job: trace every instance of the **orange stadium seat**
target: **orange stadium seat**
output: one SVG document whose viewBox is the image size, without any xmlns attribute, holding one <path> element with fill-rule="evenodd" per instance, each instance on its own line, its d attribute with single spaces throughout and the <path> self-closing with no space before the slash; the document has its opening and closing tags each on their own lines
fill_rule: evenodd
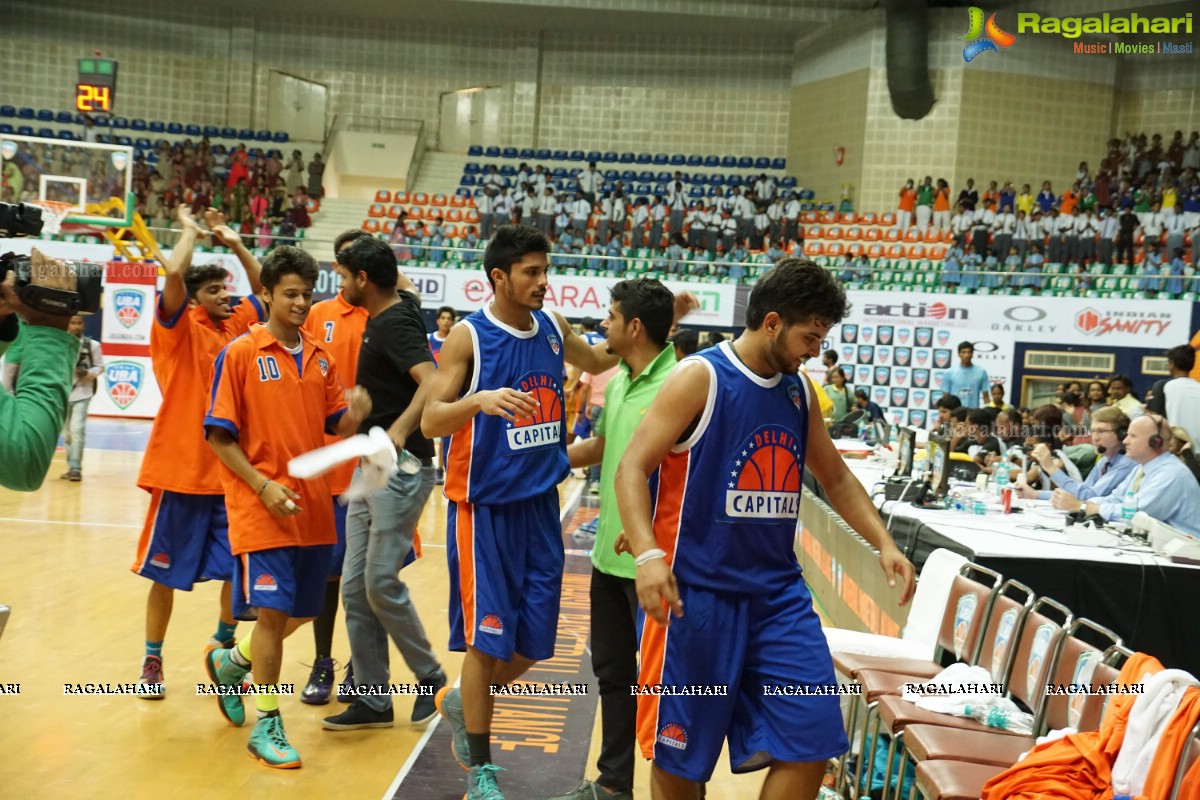
<svg viewBox="0 0 1200 800">
<path fill-rule="evenodd" d="M 924 238 L 925 243 L 930 244 L 934 244 L 941 241 L 941 231 L 932 228 L 926 231 Z"/>
<path fill-rule="evenodd" d="M 842 239 L 842 229 L 836 226 L 832 226 L 825 231 L 825 239 L 838 240 Z"/>
<path fill-rule="evenodd" d="M 455 194 L 450 199 L 450 206 L 456 208 L 464 208 L 467 204 L 467 199 L 460 195 Z"/>
<path fill-rule="evenodd" d="M 883 237 L 884 241 L 891 242 L 896 242 L 900 241 L 900 232 L 895 228 L 888 228 L 885 232 Z"/>
<path fill-rule="evenodd" d="M 953 231 L 948 229 L 943 232 L 942 241 L 946 243 L 953 243 L 955 240 L 955 235 Z"/>
<path fill-rule="evenodd" d="M 921 235 L 917 229 L 913 228 L 909 228 L 903 235 L 903 240 L 907 242 L 921 242 Z"/>
<path fill-rule="evenodd" d="M 907 252 L 907 257 L 911 260 L 918 260 L 926 257 L 926 247 L 922 244 L 909 245 Z"/>
<path fill-rule="evenodd" d="M 376 191 L 375 202 L 387 204 L 391 202 L 391 191 L 384 189 Z"/>
<path fill-rule="evenodd" d="M 890 258 L 905 258 L 905 249 L 903 245 L 897 243 L 890 246 L 887 251 L 887 256 Z"/>
<path fill-rule="evenodd" d="M 446 214 L 446 218 L 447 222 L 462 222 L 463 218 L 463 211 L 459 208 L 451 208 Z"/>
<path fill-rule="evenodd" d="M 394 202 L 403 204 L 409 202 L 409 197 L 407 192 L 403 191 L 396 191 L 393 196 Z"/>
<path fill-rule="evenodd" d="M 816 257 L 824 254 L 824 246 L 818 242 L 810 242 L 805 243 L 804 250 L 804 255 L 811 257 Z"/>
<path fill-rule="evenodd" d="M 477 209 L 472 208 L 467 210 L 464 216 L 465 222 L 471 224 L 479 224 L 479 215 Z"/>
<path fill-rule="evenodd" d="M 414 193 L 411 197 L 411 202 L 420 205 L 428 205 L 428 196 L 424 193 Z"/>
<path fill-rule="evenodd" d="M 866 253 L 869 258 L 874 259 L 883 257 L 885 251 L 883 245 L 876 243 L 868 246 Z"/>
<path fill-rule="evenodd" d="M 425 218 L 425 214 L 424 209 L 420 206 L 411 206 L 409 210 L 409 219 L 416 220 L 421 220 Z"/>
<path fill-rule="evenodd" d="M 381 203 L 376 203 L 371 205 L 368 213 L 370 217 L 383 217 L 387 214 L 385 208 Z"/>
<path fill-rule="evenodd" d="M 859 223 L 863 225 L 873 225 L 877 224 L 877 218 L 876 214 L 870 212 L 859 215 Z"/>
<path fill-rule="evenodd" d="M 838 212 L 830 211 L 825 213 L 821 217 L 821 221 L 826 224 L 836 224 L 838 221 Z"/>
<path fill-rule="evenodd" d="M 833 242 L 826 247 L 826 255 L 832 257 L 839 257 L 843 255 L 844 251 L 843 244 L 839 242 Z"/>
<path fill-rule="evenodd" d="M 864 246 L 859 243 L 852 243 L 847 246 L 846 252 L 853 257 L 858 257 L 864 253 Z"/>
<path fill-rule="evenodd" d="M 389 207 L 387 215 L 389 218 L 394 219 L 398 218 L 401 210 L 403 206 L 397 205 L 393 205 Z"/>
<path fill-rule="evenodd" d="M 863 232 L 861 228 L 857 226 L 853 226 L 845 230 L 843 238 L 852 241 L 860 241 L 863 237 Z"/>
<path fill-rule="evenodd" d="M 878 224 L 886 227 L 895 225 L 896 221 L 895 213 L 888 212 L 881 215 Z"/>
<path fill-rule="evenodd" d="M 805 234 L 808 239 L 817 239 L 824 238 L 824 228 L 819 225 L 810 225 L 805 229 Z"/>
<path fill-rule="evenodd" d="M 813 211 L 808 211 L 803 214 L 802 221 L 807 224 L 817 223 L 819 218 L 817 212 Z"/>
<path fill-rule="evenodd" d="M 446 195 L 442 194 L 434 194 L 431 200 L 431 205 L 436 206 L 446 206 L 448 201 Z"/>
<path fill-rule="evenodd" d="M 361 227 L 363 231 L 373 234 L 380 232 L 379 222 L 375 219 L 368 219 L 363 222 Z"/>
<path fill-rule="evenodd" d="M 857 215 L 853 211 L 849 212 L 843 212 L 840 216 L 840 223 L 847 225 L 852 225 L 858 221 Z"/>
<path fill-rule="evenodd" d="M 880 230 L 877 226 L 872 226 L 866 230 L 864 238 L 868 241 L 877 241 L 882 238 L 882 234 Z"/>
<path fill-rule="evenodd" d="M 458 238 L 459 234 L 458 226 L 453 224 L 445 225 L 445 235 L 450 238 Z"/>
<path fill-rule="evenodd" d="M 930 247 L 927 256 L 933 260 L 940 260 L 944 259 L 947 249 L 944 245 L 935 245 Z"/>
</svg>

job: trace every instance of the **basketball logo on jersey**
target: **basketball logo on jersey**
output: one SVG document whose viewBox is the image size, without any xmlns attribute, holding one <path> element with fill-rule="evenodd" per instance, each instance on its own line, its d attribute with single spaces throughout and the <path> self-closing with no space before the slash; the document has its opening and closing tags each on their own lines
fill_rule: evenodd
<svg viewBox="0 0 1200 800">
<path fill-rule="evenodd" d="M 162 569 L 170 569 L 171 564 L 171 560 L 168 554 L 161 552 L 154 554 L 150 560 L 150 564 L 155 567 Z"/>
<path fill-rule="evenodd" d="M 532 395 L 539 405 L 535 408 L 532 417 L 517 417 L 515 422 L 509 423 L 506 437 L 511 450 L 520 451 L 559 445 L 562 441 L 563 421 L 561 394 L 558 381 L 548 373 L 534 372 L 524 376 L 516 382 L 515 389 Z"/>
<path fill-rule="evenodd" d="M 800 409 L 802 404 L 801 395 L 801 388 L 797 385 L 793 384 L 788 387 L 789 397 L 798 410 Z"/>
<path fill-rule="evenodd" d="M 486 614 L 479 623 L 479 630 L 482 632 L 497 635 L 503 634 L 504 628 L 501 618 L 497 615 L 493 614 Z"/>
<path fill-rule="evenodd" d="M 109 394 L 114 403 L 121 409 L 125 409 L 132 405 L 139 396 L 143 381 L 144 370 L 142 366 L 134 362 L 120 361 L 108 365 L 106 369 L 106 378 Z"/>
<path fill-rule="evenodd" d="M 732 460 L 728 473 L 725 512 L 728 517 L 739 519 L 795 519 L 799 513 L 800 486 L 802 467 L 799 456 L 799 442 L 793 432 L 781 426 L 768 425 L 756 430 L 742 446 Z"/>
<path fill-rule="evenodd" d="M 329 368 L 329 363 L 326 358 L 320 357 L 322 358 L 318 358 L 318 365 L 321 372 L 322 376 L 327 376 Z"/>
<path fill-rule="evenodd" d="M 253 587 L 254 591 L 268 591 L 273 592 L 278 590 L 278 586 L 276 581 L 272 575 L 268 573 L 261 573 L 256 580 Z"/>
<path fill-rule="evenodd" d="M 547 336 L 547 340 L 554 354 L 557 355 L 561 352 L 561 344 L 556 334 L 550 332 Z"/>
<path fill-rule="evenodd" d="M 113 293 L 114 312 L 119 323 L 126 328 L 132 328 L 141 317 L 145 301 L 145 296 L 143 292 L 129 289 L 122 289 Z"/>
<path fill-rule="evenodd" d="M 685 750 L 687 746 L 687 736 L 686 731 L 683 726 L 677 723 L 668 723 L 660 729 L 657 738 L 658 742 L 672 748 L 680 750 Z"/>
</svg>

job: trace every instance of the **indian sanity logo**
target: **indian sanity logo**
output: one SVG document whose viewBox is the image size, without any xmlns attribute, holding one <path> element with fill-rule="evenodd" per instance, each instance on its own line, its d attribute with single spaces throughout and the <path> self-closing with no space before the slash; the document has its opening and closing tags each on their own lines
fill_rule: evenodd
<svg viewBox="0 0 1200 800">
<path fill-rule="evenodd" d="M 135 402 L 139 395 L 143 385 L 144 370 L 142 366 L 134 362 L 118 361 L 108 365 L 105 373 L 109 394 L 114 403 L 122 410 L 126 409 Z"/>
<path fill-rule="evenodd" d="M 119 323 L 126 328 L 132 328 L 141 319 L 145 304 L 145 293 L 141 291 L 132 289 L 122 289 L 113 293 L 114 313 Z"/>
<path fill-rule="evenodd" d="M 778 425 L 766 425 L 754 431 L 733 456 L 729 465 L 725 506 L 725 513 L 729 518 L 748 520 L 795 520 L 799 512 L 802 467 L 798 440 L 793 431 Z"/>
<path fill-rule="evenodd" d="M 995 22 L 995 12 L 988 16 L 984 23 L 985 12 L 977 7 L 970 7 L 969 12 L 969 31 L 960 39 L 969 42 L 964 46 L 963 53 L 964 62 L 968 63 L 981 54 L 988 51 L 998 53 L 1000 48 L 1007 48 L 1015 42 L 1015 36 L 1002 30 Z"/>
<path fill-rule="evenodd" d="M 562 394 L 558 380 L 548 373 L 534 372 L 521 377 L 514 386 L 518 390 L 532 395 L 539 404 L 531 417 L 517 417 L 515 422 L 508 424 L 507 435 L 508 445 L 512 451 L 522 451 L 558 445 L 562 440 L 564 428 Z"/>
</svg>

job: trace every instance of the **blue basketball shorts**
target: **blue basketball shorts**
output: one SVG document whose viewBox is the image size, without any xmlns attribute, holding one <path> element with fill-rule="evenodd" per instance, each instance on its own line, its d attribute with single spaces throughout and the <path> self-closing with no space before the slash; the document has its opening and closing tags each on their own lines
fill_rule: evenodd
<svg viewBox="0 0 1200 800">
<path fill-rule="evenodd" d="M 333 545 L 283 547 L 245 553 L 236 556 L 234 573 L 233 614 L 240 617 L 248 608 L 265 608 L 281 611 L 295 618 L 309 618 L 318 616 L 323 608 L 326 585 L 329 577 Z"/>
<path fill-rule="evenodd" d="M 195 583 L 207 580 L 229 581 L 233 579 L 234 565 L 228 535 L 228 519 L 223 495 L 193 495 L 155 489 L 151 494 L 151 501 L 131 571 L 137 574 L 174 589 L 190 591 Z"/>
</svg>

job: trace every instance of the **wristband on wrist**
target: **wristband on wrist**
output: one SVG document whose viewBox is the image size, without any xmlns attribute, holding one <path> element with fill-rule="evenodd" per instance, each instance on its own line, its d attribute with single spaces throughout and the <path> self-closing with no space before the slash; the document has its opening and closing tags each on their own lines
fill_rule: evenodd
<svg viewBox="0 0 1200 800">
<path fill-rule="evenodd" d="M 271 479 L 267 479 L 257 492 L 257 496 L 260 497 L 267 487 L 271 482 Z"/>
<path fill-rule="evenodd" d="M 640 566 L 652 560 L 661 559 L 665 559 L 666 553 L 662 549 L 656 548 L 651 548 L 643 552 L 635 558 L 635 566 Z"/>
</svg>

